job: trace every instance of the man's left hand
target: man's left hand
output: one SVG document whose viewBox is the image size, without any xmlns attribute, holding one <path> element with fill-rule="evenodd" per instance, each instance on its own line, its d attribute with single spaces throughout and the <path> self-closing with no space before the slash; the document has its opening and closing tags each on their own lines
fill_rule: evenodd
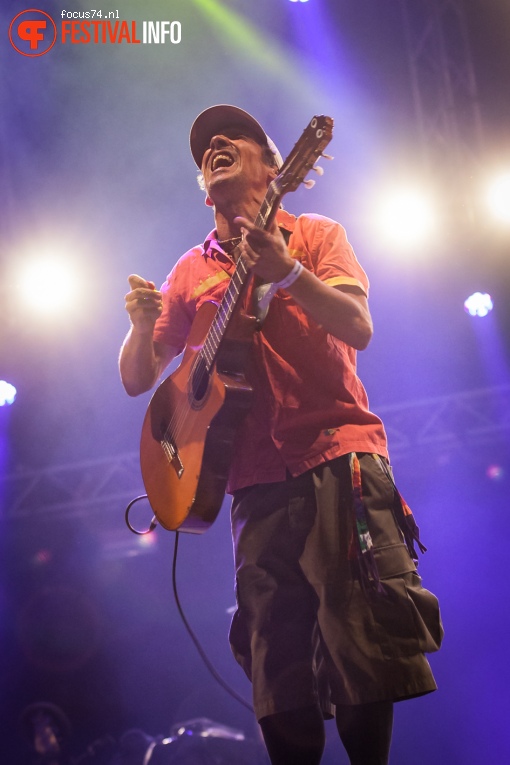
<svg viewBox="0 0 510 765">
<path fill-rule="evenodd" d="M 245 218 L 237 217 L 234 222 L 240 227 L 243 238 L 239 247 L 243 260 L 254 273 L 266 282 L 278 282 L 284 279 L 289 274 L 293 267 L 294 261 L 291 257 L 282 234 L 275 221 L 270 230 L 261 229 Z"/>
</svg>

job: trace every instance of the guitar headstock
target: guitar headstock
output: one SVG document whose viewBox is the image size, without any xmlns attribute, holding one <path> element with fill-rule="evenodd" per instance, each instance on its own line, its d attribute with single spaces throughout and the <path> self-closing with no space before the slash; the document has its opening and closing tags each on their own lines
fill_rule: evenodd
<svg viewBox="0 0 510 765">
<path fill-rule="evenodd" d="M 314 168 L 315 163 L 331 140 L 333 132 L 333 118 L 323 115 L 316 115 L 312 119 L 288 156 L 273 183 L 279 196 L 282 196 L 288 192 L 296 190 L 301 183 L 307 183 L 305 179 L 309 171 Z"/>
</svg>

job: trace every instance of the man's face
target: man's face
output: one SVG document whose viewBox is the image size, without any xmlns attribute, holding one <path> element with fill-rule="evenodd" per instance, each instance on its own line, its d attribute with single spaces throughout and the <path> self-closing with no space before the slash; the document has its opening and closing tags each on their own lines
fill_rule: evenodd
<svg viewBox="0 0 510 765">
<path fill-rule="evenodd" d="M 236 188 L 236 193 L 244 189 L 254 192 L 265 192 L 270 182 L 276 175 L 276 170 L 268 165 L 264 160 L 264 149 L 245 128 L 225 128 L 219 133 L 211 138 L 210 144 L 203 157 L 201 169 L 206 189 L 213 202 L 217 194 L 221 194 L 225 187 Z"/>
</svg>

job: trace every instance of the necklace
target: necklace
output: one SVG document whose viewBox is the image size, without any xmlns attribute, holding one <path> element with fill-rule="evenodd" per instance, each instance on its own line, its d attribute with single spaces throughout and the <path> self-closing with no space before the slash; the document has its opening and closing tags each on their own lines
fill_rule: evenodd
<svg viewBox="0 0 510 765">
<path fill-rule="evenodd" d="M 235 248 L 242 240 L 242 236 L 238 236 L 224 240 L 218 240 L 218 243 L 224 251 L 228 253 L 232 252 Z"/>
</svg>

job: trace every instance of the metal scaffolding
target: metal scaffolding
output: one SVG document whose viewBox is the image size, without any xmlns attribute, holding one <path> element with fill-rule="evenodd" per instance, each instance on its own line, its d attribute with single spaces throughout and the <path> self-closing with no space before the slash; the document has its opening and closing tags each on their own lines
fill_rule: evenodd
<svg viewBox="0 0 510 765">
<path fill-rule="evenodd" d="M 454 158 L 457 162 L 468 157 L 472 161 L 477 159 L 483 144 L 482 121 L 476 79 L 462 0 L 400 0 L 406 40 L 413 98 L 416 116 L 426 156 L 429 162 L 437 152 L 450 154 L 452 147 L 457 147 L 458 153 Z"/>
<path fill-rule="evenodd" d="M 427 454 L 461 452 L 472 457 L 484 452 L 489 444 L 499 445 L 510 438 L 510 385 L 431 398 L 404 404 L 381 407 L 376 410 L 384 421 L 388 435 L 393 461 L 405 461 L 406 455 L 422 455 L 423 469 L 427 469 Z M 0 478 L 0 495 L 5 502 L 4 516 L 11 519 L 32 517 L 36 515 L 86 517 L 121 520 L 124 509 L 130 500 L 144 492 L 137 453 L 127 453 L 122 455 L 36 470 L 21 469 Z"/>
<path fill-rule="evenodd" d="M 439 173 L 453 184 L 465 216 L 472 219 L 473 214 L 469 180 L 473 172 L 478 168 L 483 149 L 483 127 L 476 79 L 464 9 L 463 0 L 400 0 L 407 51 L 414 108 L 420 138 L 424 168 L 433 174 Z"/>
</svg>

